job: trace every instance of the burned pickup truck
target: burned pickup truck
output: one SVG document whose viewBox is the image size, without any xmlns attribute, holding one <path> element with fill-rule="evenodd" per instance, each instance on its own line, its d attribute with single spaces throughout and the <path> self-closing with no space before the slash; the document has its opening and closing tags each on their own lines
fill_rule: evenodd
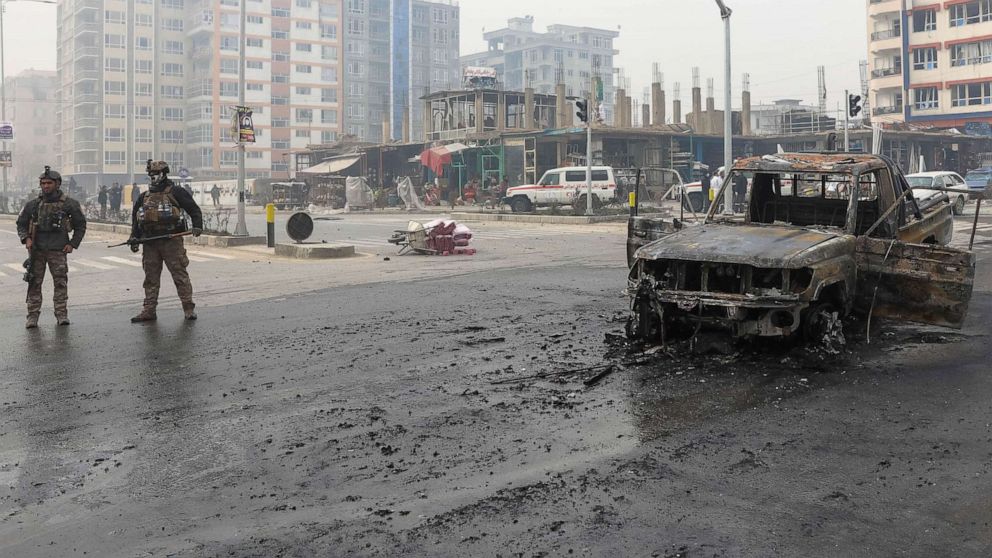
<svg viewBox="0 0 992 558">
<path fill-rule="evenodd" d="M 947 196 L 920 207 L 901 171 L 884 156 L 841 153 L 782 153 L 737 161 L 701 225 L 687 225 L 648 215 L 632 215 L 628 231 L 629 294 L 632 310 L 627 329 L 629 337 L 664 341 L 667 335 L 720 327 L 736 338 L 803 335 L 814 340 L 854 310 L 870 315 L 960 328 L 970 300 L 976 261 L 971 251 L 947 247 L 954 231 Z"/>
</svg>

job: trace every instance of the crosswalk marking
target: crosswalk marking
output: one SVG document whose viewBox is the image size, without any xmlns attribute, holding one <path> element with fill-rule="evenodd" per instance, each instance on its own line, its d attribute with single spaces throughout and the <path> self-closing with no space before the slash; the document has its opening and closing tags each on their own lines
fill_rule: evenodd
<svg viewBox="0 0 992 558">
<path fill-rule="evenodd" d="M 190 261 L 195 262 L 205 262 L 212 261 L 209 259 L 196 256 L 187 253 L 187 257 Z"/>
<path fill-rule="evenodd" d="M 126 265 L 134 267 L 142 267 L 142 263 L 114 256 L 105 256 L 101 258 L 108 261 L 109 261 Z"/>
<path fill-rule="evenodd" d="M 74 263 L 84 266 L 102 270 L 106 270 L 115 269 L 115 267 L 113 266 L 89 260 L 76 258 Z"/>
<path fill-rule="evenodd" d="M 236 258 L 233 256 L 210 252 L 196 251 L 195 254 L 202 256 L 219 259 L 226 260 L 232 260 Z"/>
<path fill-rule="evenodd" d="M 23 272 L 25 270 L 24 269 L 22 264 L 14 263 L 6 263 L 8 264 L 3 264 L 7 267 L 19 272 Z"/>
</svg>

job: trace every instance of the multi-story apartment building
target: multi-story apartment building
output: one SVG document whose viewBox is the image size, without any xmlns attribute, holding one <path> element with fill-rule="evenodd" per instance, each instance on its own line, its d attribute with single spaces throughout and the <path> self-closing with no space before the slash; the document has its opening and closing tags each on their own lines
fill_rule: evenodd
<svg viewBox="0 0 992 558">
<path fill-rule="evenodd" d="M 872 121 L 884 123 L 909 122 L 942 128 L 961 127 L 973 122 L 992 123 L 992 0 L 867 0 L 870 80 L 869 97 Z"/>
<path fill-rule="evenodd" d="M 58 54 L 62 168 L 84 186 L 131 181 L 143 174 L 144 162 L 150 158 L 167 160 L 176 175 L 183 168 L 196 178 L 232 178 L 236 173 L 238 155 L 230 130 L 230 114 L 239 96 L 240 1 L 246 1 L 245 52 L 245 104 L 253 108 L 257 142 L 246 147 L 246 169 L 249 177 L 288 176 L 293 152 L 315 143 L 334 141 L 340 131 L 341 73 L 340 2 L 331 0 L 60 0 Z"/>
<path fill-rule="evenodd" d="M 37 176 L 42 173 L 45 164 L 57 168 L 58 161 L 54 135 L 57 125 L 57 98 L 56 91 L 58 82 L 56 72 L 29 69 L 5 80 L 5 114 L 14 127 L 14 140 L 6 142 L 12 154 L 12 167 L 8 169 L 8 186 L 16 190 L 37 186 Z"/>
<path fill-rule="evenodd" d="M 521 91 L 530 86 L 541 94 L 554 94 L 556 83 L 565 83 L 567 95 L 589 97 L 593 78 L 601 78 L 603 85 L 603 105 L 607 122 L 613 122 L 615 85 L 614 78 L 614 57 L 620 53 L 612 45 L 619 36 L 619 31 L 562 25 L 550 25 L 545 33 L 534 32 L 532 16 L 509 19 L 506 28 L 483 33 L 488 45 L 488 51 L 462 56 L 462 67 L 475 66 L 495 68 L 504 89 Z"/>
<path fill-rule="evenodd" d="M 419 0 L 344 0 L 344 131 L 363 141 L 375 142 L 403 139 L 405 114 L 411 142 L 422 140 L 424 136 L 423 103 L 418 99 L 423 95 L 448 88 L 459 81 L 459 7 L 452 2 L 430 2 Z M 390 137 L 382 137 L 385 131 Z"/>
</svg>

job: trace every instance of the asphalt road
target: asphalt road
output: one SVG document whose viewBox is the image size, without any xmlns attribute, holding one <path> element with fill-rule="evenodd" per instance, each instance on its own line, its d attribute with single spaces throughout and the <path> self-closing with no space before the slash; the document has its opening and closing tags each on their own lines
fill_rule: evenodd
<svg viewBox="0 0 992 558">
<path fill-rule="evenodd" d="M 492 258 L 365 258 L 328 268 L 269 260 L 274 286 L 248 257 L 200 263 L 205 305 L 199 321 L 187 324 L 171 314 L 151 325 L 130 325 L 120 305 L 104 303 L 111 290 L 100 290 L 73 312 L 73 326 L 23 331 L 19 295 L 0 304 L 0 556 L 655 556 L 988 556 L 992 550 L 992 452 L 992 377 L 988 373 L 992 286 L 987 244 L 980 245 L 979 273 L 969 318 L 962 332 L 885 323 L 865 345 L 862 324 L 849 324 L 847 348 L 838 356 L 798 347 L 752 347 L 726 357 L 659 351 L 646 355 L 620 342 L 624 281 L 622 235 L 615 231 L 487 241 Z M 217 268 L 233 268 L 270 296 L 237 298 L 217 292 L 224 281 L 203 277 Z M 313 290 L 327 270 L 346 276 L 328 288 Z"/>
</svg>

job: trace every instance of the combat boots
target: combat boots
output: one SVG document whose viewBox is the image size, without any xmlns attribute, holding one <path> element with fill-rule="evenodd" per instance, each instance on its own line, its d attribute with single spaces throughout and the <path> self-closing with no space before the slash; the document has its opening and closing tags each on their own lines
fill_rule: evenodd
<svg viewBox="0 0 992 558">
<path fill-rule="evenodd" d="M 185 319 L 191 321 L 197 319 L 197 315 L 194 310 L 196 305 L 192 302 L 188 303 L 182 303 L 184 314 Z"/>
<path fill-rule="evenodd" d="M 38 327 L 39 314 L 28 314 L 26 322 L 26 326 L 25 324 L 26 329 L 33 329 Z"/>
<path fill-rule="evenodd" d="M 137 315 L 131 318 L 131 322 L 134 323 L 154 321 L 157 320 L 157 316 L 155 310 L 146 307 Z"/>
<path fill-rule="evenodd" d="M 66 326 L 71 324 L 66 314 L 56 314 L 56 321 L 58 326 Z"/>
</svg>

